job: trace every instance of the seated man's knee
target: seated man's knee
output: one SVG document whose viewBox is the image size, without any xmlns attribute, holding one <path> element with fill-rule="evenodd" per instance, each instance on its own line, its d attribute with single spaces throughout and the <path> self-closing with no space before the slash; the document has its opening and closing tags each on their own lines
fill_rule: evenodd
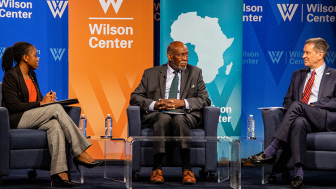
<svg viewBox="0 0 336 189">
<path fill-rule="evenodd" d="M 175 115 L 172 119 L 174 123 L 179 123 L 186 122 L 186 118 L 187 119 L 184 115 Z"/>
<path fill-rule="evenodd" d="M 170 123 L 172 119 L 171 115 L 163 113 L 160 113 L 158 116 L 158 120 L 161 122 Z"/>
<path fill-rule="evenodd" d="M 170 128 L 172 118 L 171 117 L 169 114 L 161 113 L 159 113 L 155 119 L 157 120 L 154 121 L 153 128 L 155 130 L 162 130 L 160 129 L 167 130 L 169 128 Z"/>
<path fill-rule="evenodd" d="M 294 121 L 291 126 L 291 130 L 295 129 L 296 130 L 306 130 L 309 125 L 309 123 L 306 118 L 302 117 L 297 117 Z"/>
<path fill-rule="evenodd" d="M 187 120 L 188 118 L 184 115 L 176 115 L 174 116 L 172 121 L 175 126 L 175 128 L 184 127 L 189 127 L 188 124 L 188 120 Z"/>
<path fill-rule="evenodd" d="M 295 101 L 291 103 L 289 110 L 293 109 L 297 109 L 297 108 L 302 106 L 304 103 L 299 101 Z"/>
</svg>

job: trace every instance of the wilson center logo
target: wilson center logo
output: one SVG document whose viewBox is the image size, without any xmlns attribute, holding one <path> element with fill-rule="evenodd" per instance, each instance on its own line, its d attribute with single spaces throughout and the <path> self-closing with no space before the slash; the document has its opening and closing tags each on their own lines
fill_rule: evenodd
<svg viewBox="0 0 336 189">
<path fill-rule="evenodd" d="M 288 18 L 290 22 L 291 20 L 292 19 L 299 4 L 277 4 L 279 10 L 284 21 L 286 21 L 287 17 Z"/>
<path fill-rule="evenodd" d="M 0 59 L 1 59 L 6 48 L 7 47 L 0 47 Z"/>
<path fill-rule="evenodd" d="M 106 15 L 106 13 L 111 3 L 116 13 L 117 14 L 120 7 L 123 1 L 124 0 L 117 0 L 115 3 L 115 0 L 99 0 L 100 3 Z"/>
<path fill-rule="evenodd" d="M 333 50 L 331 53 L 330 51 L 325 59 L 326 63 L 331 64 L 333 64 L 336 58 L 336 54 Z"/>
<path fill-rule="evenodd" d="M 283 51 L 268 51 L 268 53 L 274 65 L 275 62 L 278 64 L 283 54 Z"/>
<path fill-rule="evenodd" d="M 61 61 L 63 55 L 66 49 L 67 48 L 50 48 L 50 50 L 56 62 L 58 58 L 59 61 Z"/>
<path fill-rule="evenodd" d="M 47 0 L 48 5 L 55 19 L 58 14 L 60 18 L 61 18 L 68 4 L 68 1 L 59 1 L 51 0 L 53 1 Z"/>
</svg>

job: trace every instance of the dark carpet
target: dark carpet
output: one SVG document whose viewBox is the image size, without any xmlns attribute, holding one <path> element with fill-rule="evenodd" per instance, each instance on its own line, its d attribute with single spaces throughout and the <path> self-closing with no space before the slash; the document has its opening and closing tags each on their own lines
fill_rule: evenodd
<svg viewBox="0 0 336 189">
<path fill-rule="evenodd" d="M 215 189 L 230 188 L 229 180 L 222 183 L 216 183 L 201 179 L 198 175 L 198 170 L 196 167 L 193 171 L 197 179 L 197 185 L 183 185 L 181 182 L 181 168 L 167 168 L 163 167 L 163 173 L 166 183 L 162 185 L 155 185 L 149 184 L 149 179 L 151 171 L 151 168 L 142 168 L 142 172 L 140 174 L 140 180 L 137 182 L 133 182 L 133 189 L 142 188 L 168 188 L 199 189 L 210 188 Z M 35 188 L 50 188 L 50 180 L 48 171 L 37 170 L 37 178 L 33 179 L 29 179 L 27 175 L 27 170 L 11 170 L 10 176 L 2 177 L 3 181 L 1 188 L 19 189 L 26 188 L 32 189 Z M 245 166 L 242 169 L 241 179 L 242 178 L 241 188 L 248 189 L 282 189 L 289 188 L 290 181 L 281 179 L 281 175 L 277 175 L 277 184 L 261 184 L 261 167 Z M 85 178 L 84 184 L 76 184 L 74 188 L 96 189 L 115 188 L 126 188 L 124 183 L 112 181 L 113 180 L 104 179 L 104 166 L 100 166 L 92 169 L 88 169 L 84 168 Z M 305 184 L 304 188 L 313 189 L 336 188 L 336 172 L 312 171 L 305 171 L 305 176 L 304 178 Z M 121 168 L 109 166 L 108 174 L 123 174 L 123 169 Z M 57 182 L 53 184 L 53 188 L 62 188 Z M 290 173 L 293 177 L 293 172 Z"/>
</svg>

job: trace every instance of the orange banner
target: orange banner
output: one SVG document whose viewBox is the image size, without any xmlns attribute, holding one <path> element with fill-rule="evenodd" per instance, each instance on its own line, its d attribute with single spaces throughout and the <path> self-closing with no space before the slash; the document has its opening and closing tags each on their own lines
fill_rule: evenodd
<svg viewBox="0 0 336 189">
<path fill-rule="evenodd" d="M 131 92 L 136 88 L 140 81 L 144 70 L 153 66 L 153 0 L 69 0 L 69 98 L 78 98 L 83 112 L 86 116 L 88 125 L 87 128 L 87 135 L 92 136 L 104 136 L 105 116 L 110 113 L 113 120 L 113 137 L 120 138 L 127 138 L 127 120 L 126 109 L 129 104 L 130 96 Z M 95 145 L 89 149 L 89 153 L 96 159 L 103 159 L 103 146 L 96 142 L 91 140 Z"/>
</svg>

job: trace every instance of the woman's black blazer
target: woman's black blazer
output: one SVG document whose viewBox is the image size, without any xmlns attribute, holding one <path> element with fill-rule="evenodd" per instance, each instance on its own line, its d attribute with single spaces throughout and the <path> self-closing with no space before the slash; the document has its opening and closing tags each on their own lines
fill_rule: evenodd
<svg viewBox="0 0 336 189">
<path fill-rule="evenodd" d="M 3 79 L 2 88 L 2 102 L 1 106 L 8 109 L 9 115 L 10 129 L 16 129 L 19 122 L 24 112 L 31 109 L 35 108 L 40 107 L 40 101 L 42 101 L 43 97 L 40 91 L 40 89 L 37 81 L 35 72 L 32 70 L 29 71 L 29 74 L 35 86 L 37 93 L 37 102 L 29 102 L 29 94 L 28 89 L 24 80 L 20 67 L 17 65 L 6 72 Z"/>
</svg>

